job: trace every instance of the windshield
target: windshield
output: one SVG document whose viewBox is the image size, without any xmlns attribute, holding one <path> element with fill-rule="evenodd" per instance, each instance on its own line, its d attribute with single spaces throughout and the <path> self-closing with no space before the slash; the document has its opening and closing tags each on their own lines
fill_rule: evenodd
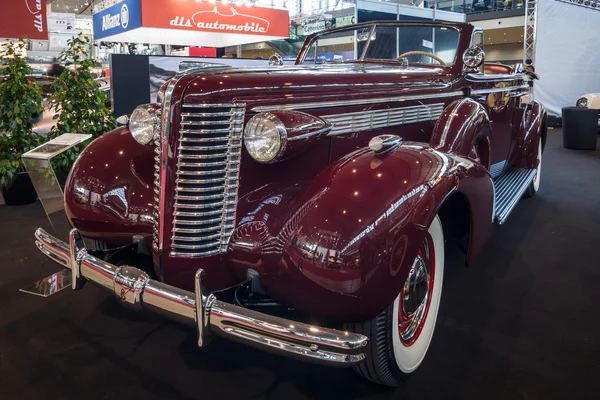
<svg viewBox="0 0 600 400">
<path fill-rule="evenodd" d="M 351 29 L 329 33 L 325 33 L 314 38 L 309 49 L 301 63 L 306 64 L 340 63 L 358 61 L 364 56 L 364 61 L 389 61 L 396 62 L 406 65 L 414 64 L 423 65 L 453 65 L 455 58 L 460 34 L 454 29 L 447 27 L 434 26 L 386 25 L 376 25 L 371 35 L 372 26 Z"/>
</svg>

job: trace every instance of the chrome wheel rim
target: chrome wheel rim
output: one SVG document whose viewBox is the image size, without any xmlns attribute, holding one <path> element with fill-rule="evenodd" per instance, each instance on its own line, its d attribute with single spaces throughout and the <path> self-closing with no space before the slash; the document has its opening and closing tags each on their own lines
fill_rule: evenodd
<svg viewBox="0 0 600 400">
<path fill-rule="evenodd" d="M 399 300 L 398 317 L 398 325 L 400 340 L 406 346 L 412 345 L 418 338 L 427 317 L 433 289 L 435 260 L 430 236 L 428 235 L 423 241 L 403 287 Z"/>
</svg>

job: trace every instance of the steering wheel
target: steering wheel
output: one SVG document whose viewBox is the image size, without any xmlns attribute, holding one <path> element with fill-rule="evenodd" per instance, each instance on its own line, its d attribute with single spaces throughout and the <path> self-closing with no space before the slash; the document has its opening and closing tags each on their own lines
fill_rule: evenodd
<svg viewBox="0 0 600 400">
<path fill-rule="evenodd" d="M 427 56 L 437 61 L 440 65 L 445 66 L 446 66 L 446 64 L 442 59 L 438 57 L 433 54 L 421 51 L 410 51 L 402 54 L 397 57 L 396 60 L 399 60 L 406 57 L 406 56 L 413 55 L 420 55 Z"/>
</svg>

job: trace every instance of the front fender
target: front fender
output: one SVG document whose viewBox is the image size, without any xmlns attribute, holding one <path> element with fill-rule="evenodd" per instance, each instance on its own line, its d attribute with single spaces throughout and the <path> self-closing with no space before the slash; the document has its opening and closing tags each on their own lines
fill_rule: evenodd
<svg viewBox="0 0 600 400">
<path fill-rule="evenodd" d="M 333 164 L 305 188 L 292 188 L 272 194 L 261 201 L 252 212 L 242 216 L 230 243 L 229 264 L 236 274 L 244 276 L 250 268 L 260 275 L 262 285 L 269 294 L 286 304 L 311 315 L 349 322 L 372 318 L 388 306 L 399 293 L 429 225 L 444 202 L 454 191 L 461 191 L 461 183 L 480 178 L 490 186 L 489 176 L 483 167 L 463 157 L 443 153 L 423 144 L 407 143 L 387 154 L 376 154 L 368 149 L 359 150 Z"/>
<path fill-rule="evenodd" d="M 436 149 L 442 152 L 455 154 L 470 158 L 477 161 L 489 170 L 491 158 L 490 120 L 486 110 L 481 104 L 470 98 L 465 98 L 453 102 L 446 107 L 442 115 L 435 125 L 431 141 L 431 146 Z"/>
<path fill-rule="evenodd" d="M 152 228 L 153 196 L 152 192 L 154 155 L 153 147 L 141 145 L 134 140 L 127 128 L 121 127 L 103 135 L 91 143 L 81 154 L 75 163 L 68 177 L 65 188 L 65 210 L 71 225 L 79 230 L 83 236 L 118 245 L 131 244 L 133 235 L 142 235 L 149 246 L 151 242 Z"/>
</svg>

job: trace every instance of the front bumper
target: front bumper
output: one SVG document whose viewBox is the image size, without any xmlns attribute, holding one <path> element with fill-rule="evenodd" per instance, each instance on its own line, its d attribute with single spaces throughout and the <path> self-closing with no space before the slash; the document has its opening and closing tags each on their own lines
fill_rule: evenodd
<svg viewBox="0 0 600 400">
<path fill-rule="evenodd" d="M 201 284 L 202 270 L 197 271 L 195 281 L 195 294 L 152 279 L 140 269 L 129 266 L 116 266 L 101 260 L 87 253 L 79 233 L 75 228 L 70 232 L 68 244 L 56 238 L 39 228 L 35 234 L 37 248 L 54 261 L 72 271 L 72 289 L 79 290 L 86 281 L 91 281 L 115 294 L 122 303 L 130 308 L 138 311 L 147 310 L 196 327 L 199 347 L 205 345 L 212 334 L 229 338 L 262 349 L 305 360 L 336 366 L 350 366 L 362 362 L 366 356 L 362 351 L 367 344 L 368 338 L 359 334 L 310 325 L 254 311 L 218 300 L 214 295 L 208 294 Z"/>
</svg>

